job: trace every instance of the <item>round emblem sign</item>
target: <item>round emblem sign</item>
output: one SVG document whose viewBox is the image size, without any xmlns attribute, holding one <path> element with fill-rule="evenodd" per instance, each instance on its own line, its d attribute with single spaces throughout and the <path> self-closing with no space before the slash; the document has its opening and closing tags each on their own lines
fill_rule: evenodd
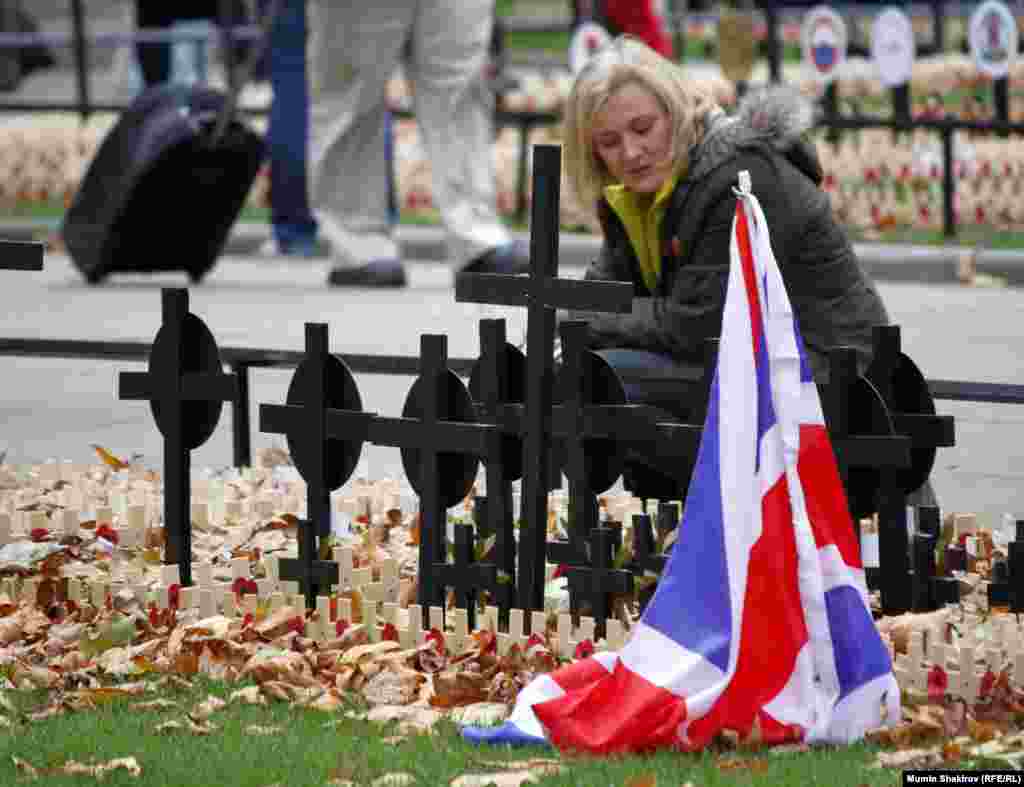
<svg viewBox="0 0 1024 787">
<path fill-rule="evenodd" d="M 1007 76 L 1018 49 L 1018 34 L 1016 20 L 1004 3 L 997 0 L 986 0 L 970 16 L 968 32 L 971 51 L 977 68 L 992 78 L 1001 78 Z"/>
<path fill-rule="evenodd" d="M 911 21 L 903 11 L 897 8 L 891 7 L 886 9 L 876 18 L 872 28 L 871 39 L 871 55 L 882 82 L 887 87 L 894 87 L 910 81 L 915 54 L 915 42 Z"/>
<path fill-rule="evenodd" d="M 848 40 L 846 25 L 841 16 L 828 6 L 817 6 L 808 13 L 802 26 L 801 35 L 803 58 L 811 67 L 816 77 L 824 83 L 830 83 L 835 77 L 837 70 L 845 60 Z"/>
<path fill-rule="evenodd" d="M 605 28 L 598 24 L 587 20 L 578 26 L 570 41 L 569 50 L 569 65 L 573 74 L 577 76 L 589 59 L 600 49 L 611 41 L 611 37 Z"/>
</svg>

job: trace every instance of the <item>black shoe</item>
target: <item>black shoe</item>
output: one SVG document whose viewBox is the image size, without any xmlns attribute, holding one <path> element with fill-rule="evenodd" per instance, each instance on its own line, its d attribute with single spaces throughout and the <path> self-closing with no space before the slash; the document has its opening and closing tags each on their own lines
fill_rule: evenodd
<svg viewBox="0 0 1024 787">
<path fill-rule="evenodd" d="M 529 274 L 530 268 L 529 248 L 527 244 L 519 240 L 516 240 L 493 248 L 476 257 L 466 264 L 459 272 L 464 273 L 489 273 L 511 275 L 518 275 Z"/>
<path fill-rule="evenodd" d="M 406 286 L 407 282 L 405 271 L 400 260 L 375 260 L 360 266 L 337 266 L 328 274 L 328 286 L 350 287 L 402 288 Z"/>
</svg>

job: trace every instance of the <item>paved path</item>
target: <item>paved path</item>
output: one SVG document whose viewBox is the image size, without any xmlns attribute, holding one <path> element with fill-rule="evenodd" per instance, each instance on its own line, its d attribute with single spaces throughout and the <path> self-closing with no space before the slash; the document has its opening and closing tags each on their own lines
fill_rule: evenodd
<svg viewBox="0 0 1024 787">
<path fill-rule="evenodd" d="M 220 345 L 302 350 L 304 321 L 327 321 L 334 352 L 417 355 L 420 334 L 427 331 L 447 334 L 450 356 L 472 357 L 478 352 L 477 319 L 482 316 L 506 316 L 511 341 L 524 337 L 525 321 L 521 310 L 454 303 L 449 269 L 428 261 L 408 267 L 412 286 L 404 291 L 330 291 L 323 286 L 326 263 L 288 263 L 236 256 L 223 259 L 202 285 L 191 290 L 191 309 L 206 321 Z M 161 463 L 161 440 L 145 403 L 115 401 L 118 371 L 142 368 L 139 364 L 0 357 L 0 440 L 14 462 L 42 461 L 51 458 L 92 461 L 91 442 L 98 442 L 121 454 L 142 453 L 155 468 Z M 1023 297 L 1014 289 L 974 289 L 934 285 L 883 283 L 881 289 L 895 322 L 902 326 L 904 347 L 929 377 L 1024 383 Z M 0 272 L 0 336 L 151 341 L 160 324 L 160 286 L 186 286 L 183 275 L 114 276 L 105 287 L 88 288 L 64 255 L 48 255 L 43 273 Z M 940 451 L 935 474 L 937 492 L 946 510 L 975 511 L 991 523 L 1007 512 L 1024 516 L 1024 407 L 940 402 L 939 410 L 957 417 L 957 447 Z M 383 414 L 399 414 L 411 378 L 360 375 L 358 380 L 365 407 Z M 214 437 L 192 455 L 195 469 L 231 463 L 230 418 L 226 410 Z M 282 402 L 286 393 L 290 370 L 259 370 L 253 374 L 252 402 Z M 358 474 L 378 478 L 402 475 L 397 449 L 366 447 Z M 254 433 L 253 448 L 274 444 L 282 438 Z M 563 276 L 580 277 L 583 268 L 563 266 Z"/>
</svg>

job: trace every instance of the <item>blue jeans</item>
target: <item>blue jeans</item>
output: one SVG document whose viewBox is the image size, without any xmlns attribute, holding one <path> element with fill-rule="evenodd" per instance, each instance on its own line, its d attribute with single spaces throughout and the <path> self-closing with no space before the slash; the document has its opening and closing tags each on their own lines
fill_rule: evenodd
<svg viewBox="0 0 1024 787">
<path fill-rule="evenodd" d="M 306 70 L 307 17 L 305 0 L 282 0 L 271 34 L 268 47 L 270 79 L 273 95 L 267 133 L 267 145 L 270 162 L 270 201 L 274 236 L 282 250 L 297 245 L 313 244 L 318 228 L 309 206 L 307 169 L 309 125 L 309 95 Z"/>
</svg>

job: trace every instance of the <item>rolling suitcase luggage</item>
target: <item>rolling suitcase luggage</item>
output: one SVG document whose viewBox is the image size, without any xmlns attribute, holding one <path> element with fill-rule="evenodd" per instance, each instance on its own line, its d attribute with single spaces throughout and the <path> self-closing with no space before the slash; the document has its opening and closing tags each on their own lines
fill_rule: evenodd
<svg viewBox="0 0 1024 787">
<path fill-rule="evenodd" d="M 237 94 L 246 80 L 242 78 L 228 95 L 204 86 L 160 85 L 144 91 L 126 110 L 104 140 L 85 175 L 63 221 L 61 236 L 73 261 L 89 283 L 98 283 L 109 274 L 121 271 L 148 272 L 182 270 L 196 283 L 213 267 L 259 170 L 265 150 L 262 138 L 236 116 Z"/>
</svg>

